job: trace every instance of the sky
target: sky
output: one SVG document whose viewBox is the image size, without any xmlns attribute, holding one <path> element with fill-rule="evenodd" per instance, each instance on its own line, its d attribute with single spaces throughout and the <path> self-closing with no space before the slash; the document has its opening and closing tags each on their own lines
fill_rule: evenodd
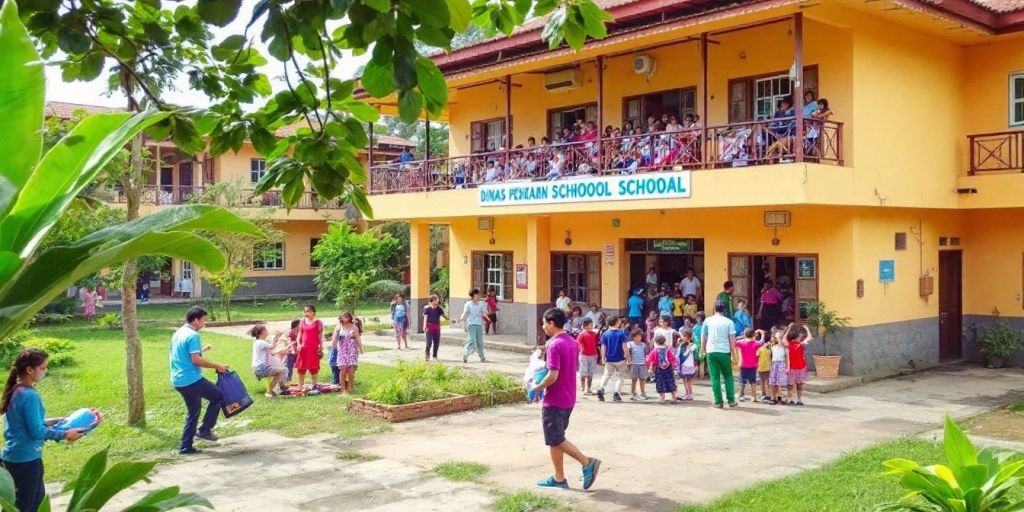
<svg viewBox="0 0 1024 512">
<path fill-rule="evenodd" d="M 78 81 L 66 83 L 62 81 L 60 67 L 51 64 L 46 70 L 47 100 L 114 107 L 124 107 L 127 101 L 121 93 L 108 93 L 106 70 L 98 79 L 91 82 Z M 187 80 L 182 76 L 177 82 L 177 90 L 168 91 L 163 96 L 164 100 L 174 104 L 199 107 L 207 106 L 209 102 L 203 93 L 189 90 Z M 242 34 L 256 0 L 244 0 L 239 17 L 226 27 L 214 29 L 214 44 L 233 34 Z M 255 43 L 267 58 L 269 63 L 261 69 L 270 79 L 275 92 L 286 88 L 283 80 L 282 65 L 266 53 L 264 44 L 256 36 Z M 355 58 L 347 51 L 332 75 L 343 80 L 352 77 L 357 68 L 368 60 L 369 53 Z M 59 60 L 60 55 L 55 55 L 53 60 Z"/>
</svg>

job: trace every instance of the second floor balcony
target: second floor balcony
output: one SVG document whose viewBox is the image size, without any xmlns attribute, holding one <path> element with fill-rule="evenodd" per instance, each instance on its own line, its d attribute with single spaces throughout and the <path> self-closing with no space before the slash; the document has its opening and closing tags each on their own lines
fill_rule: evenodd
<svg viewBox="0 0 1024 512">
<path fill-rule="evenodd" d="M 1024 131 L 1010 131 L 968 135 L 970 157 L 968 175 L 974 175 L 990 173 L 1002 173 L 1009 172 L 1024 173 Z"/>
</svg>

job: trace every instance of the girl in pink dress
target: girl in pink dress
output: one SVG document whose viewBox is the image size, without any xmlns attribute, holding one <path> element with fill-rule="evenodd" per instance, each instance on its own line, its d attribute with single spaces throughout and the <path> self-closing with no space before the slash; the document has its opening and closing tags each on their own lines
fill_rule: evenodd
<svg viewBox="0 0 1024 512">
<path fill-rule="evenodd" d="M 98 295 L 92 287 L 87 287 L 83 297 L 83 303 L 84 311 L 87 321 L 92 322 L 96 313 L 96 306 L 98 299 Z"/>
<path fill-rule="evenodd" d="M 295 368 L 299 374 L 299 394 L 306 394 L 305 377 L 307 372 L 311 375 L 312 385 L 311 390 L 315 392 L 317 388 L 317 381 L 322 353 L 323 325 L 321 321 L 316 318 L 316 309 L 312 304 L 304 307 L 304 317 L 300 324 L 298 348 Z"/>
<path fill-rule="evenodd" d="M 354 377 L 358 361 L 358 354 L 363 353 L 358 325 L 354 325 L 352 313 L 345 311 L 339 317 L 339 324 L 335 329 L 332 338 L 332 349 L 336 349 L 338 355 L 334 363 L 340 368 L 340 381 L 342 394 L 347 394 L 354 389 Z"/>
</svg>

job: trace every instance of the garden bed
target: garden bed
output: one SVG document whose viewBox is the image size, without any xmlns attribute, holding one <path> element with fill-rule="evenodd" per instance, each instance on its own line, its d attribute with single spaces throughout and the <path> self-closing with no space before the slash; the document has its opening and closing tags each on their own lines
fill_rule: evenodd
<svg viewBox="0 0 1024 512">
<path fill-rule="evenodd" d="M 469 411 L 492 405 L 519 402 L 525 400 L 522 391 L 505 391 L 487 395 L 453 395 L 449 398 L 445 398 L 399 405 L 390 405 L 366 399 L 353 399 L 347 406 L 349 411 L 364 417 L 385 421 L 392 423 Z"/>
</svg>

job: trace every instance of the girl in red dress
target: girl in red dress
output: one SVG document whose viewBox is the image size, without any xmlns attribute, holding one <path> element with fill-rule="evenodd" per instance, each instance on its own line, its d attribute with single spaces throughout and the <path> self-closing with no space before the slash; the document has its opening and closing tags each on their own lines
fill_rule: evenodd
<svg viewBox="0 0 1024 512">
<path fill-rule="evenodd" d="M 307 371 L 311 376 L 313 392 L 317 389 L 317 380 L 322 354 L 323 324 L 316 316 L 316 309 L 312 304 L 304 307 L 304 317 L 299 326 L 299 333 L 298 352 L 295 367 L 299 374 L 299 394 L 306 394 L 305 378 Z"/>
</svg>

